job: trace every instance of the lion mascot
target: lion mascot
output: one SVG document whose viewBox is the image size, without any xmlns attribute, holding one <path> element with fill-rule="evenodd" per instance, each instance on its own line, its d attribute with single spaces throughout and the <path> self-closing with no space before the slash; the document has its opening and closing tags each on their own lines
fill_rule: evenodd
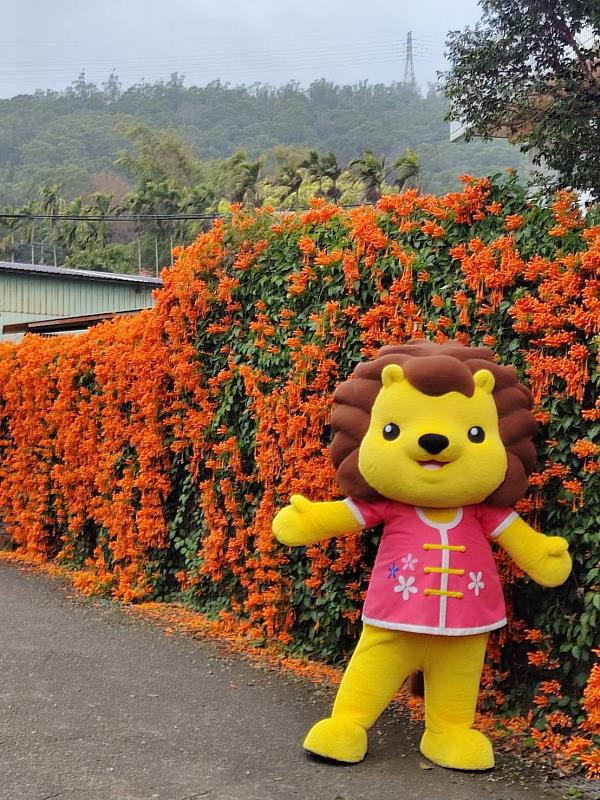
<svg viewBox="0 0 600 800">
<path fill-rule="evenodd" d="M 345 501 L 315 502 L 296 494 L 275 517 L 272 530 L 279 541 L 288 546 L 308 545 L 383 524 L 383 533 L 364 602 L 362 635 L 344 675 L 330 717 L 319 721 L 308 733 L 303 747 L 313 754 L 347 763 L 361 762 L 367 752 L 367 733 L 411 672 L 422 671 L 425 685 L 425 729 L 420 746 L 422 754 L 438 765 L 454 769 L 483 770 L 494 766 L 494 754 L 489 740 L 473 727 L 480 680 L 489 633 L 507 624 L 504 598 L 490 543 L 495 542 L 537 583 L 547 588 L 562 584 L 572 570 L 565 539 L 540 534 L 525 523 L 511 507 L 525 494 L 536 456 L 531 439 L 537 427 L 531 412 L 532 398 L 512 367 L 498 366 L 490 349 L 466 347 L 452 340 L 440 345 L 416 339 L 401 346 L 384 346 L 372 361 L 359 364 L 352 378 L 339 386 L 333 396 L 331 456 Z"/>
</svg>

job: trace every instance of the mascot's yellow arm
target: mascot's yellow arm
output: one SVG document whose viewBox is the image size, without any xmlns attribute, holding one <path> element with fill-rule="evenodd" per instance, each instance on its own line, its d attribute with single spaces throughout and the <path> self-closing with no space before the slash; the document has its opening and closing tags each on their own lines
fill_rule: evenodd
<svg viewBox="0 0 600 800">
<path fill-rule="evenodd" d="M 537 532 L 529 526 L 521 519 L 517 517 L 500 535 L 497 540 L 498 544 L 510 555 L 517 565 L 537 583 L 545 587 L 555 587 L 564 583 L 571 571 L 572 561 L 567 551 L 568 545 L 567 541 L 561 537 L 555 536 L 546 536 Z"/>
<path fill-rule="evenodd" d="M 273 522 L 273 533 L 282 544 L 290 546 L 310 545 L 335 536 L 359 532 L 360 526 L 353 513 L 343 501 L 336 501 L 315 503 L 300 495 L 293 495 L 290 499 L 290 504 L 279 511 Z M 518 566 L 540 585 L 547 587 L 555 587 L 564 583 L 571 571 L 572 564 L 566 539 L 556 536 L 546 536 L 537 532 L 518 517 L 498 537 L 497 542 L 512 558 Z"/>
<path fill-rule="evenodd" d="M 272 527 L 275 537 L 282 543 L 289 546 L 311 545 L 334 536 L 358 532 L 361 528 L 353 513 L 343 501 L 335 501 L 314 503 L 300 495 L 293 495 L 290 499 L 291 504 L 280 510 L 274 518 Z"/>
</svg>

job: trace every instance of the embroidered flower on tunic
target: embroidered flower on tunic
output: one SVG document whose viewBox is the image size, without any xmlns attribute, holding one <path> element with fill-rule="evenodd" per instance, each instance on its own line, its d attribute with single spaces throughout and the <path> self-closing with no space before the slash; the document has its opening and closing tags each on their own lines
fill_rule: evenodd
<svg viewBox="0 0 600 800">
<path fill-rule="evenodd" d="M 474 590 L 475 596 L 479 596 L 480 591 L 485 588 L 485 584 L 483 580 L 483 573 L 480 571 L 476 573 L 470 571 L 469 576 L 472 580 L 468 585 L 468 590 Z"/>
<path fill-rule="evenodd" d="M 402 558 L 403 570 L 407 570 L 414 571 L 415 567 L 419 560 L 413 557 L 412 553 L 408 553 L 405 557 Z"/>
<path fill-rule="evenodd" d="M 399 572 L 399 567 L 394 563 L 389 567 L 388 574 L 388 579 L 390 578 L 395 579 L 397 576 Z"/>
<path fill-rule="evenodd" d="M 403 600 L 408 600 L 411 594 L 415 594 L 418 592 L 418 588 L 413 585 L 417 579 L 413 576 L 412 576 L 407 579 L 402 576 L 398 577 L 398 585 L 394 587 L 394 592 L 401 592 L 402 594 Z"/>
</svg>

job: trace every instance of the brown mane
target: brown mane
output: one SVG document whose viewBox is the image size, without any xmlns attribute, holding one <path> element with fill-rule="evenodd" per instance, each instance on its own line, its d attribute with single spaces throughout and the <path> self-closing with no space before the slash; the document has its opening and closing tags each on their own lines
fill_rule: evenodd
<svg viewBox="0 0 600 800">
<path fill-rule="evenodd" d="M 331 423 L 334 435 L 330 449 L 338 483 L 343 493 L 358 499 L 371 500 L 380 499 L 380 495 L 365 482 L 358 469 L 358 450 L 369 426 L 372 406 L 381 388 L 381 374 L 385 366 L 392 363 L 400 365 L 412 386 L 428 395 L 440 395 L 450 391 L 458 391 L 470 397 L 474 392 L 473 374 L 483 368 L 492 372 L 495 378 L 494 398 L 498 412 L 500 435 L 507 451 L 508 463 L 507 473 L 503 483 L 484 501 L 491 506 L 511 506 L 525 495 L 528 483 L 527 477 L 534 468 L 536 461 L 536 454 L 531 438 L 537 431 L 537 424 L 531 412 L 532 396 L 529 390 L 520 383 L 515 368 L 496 364 L 492 351 L 483 347 L 467 347 L 455 341 L 449 341 L 440 345 L 424 340 L 412 340 L 401 346 L 388 346 L 381 348 L 373 360 L 358 365 L 352 378 L 339 386 L 335 391 Z"/>
</svg>

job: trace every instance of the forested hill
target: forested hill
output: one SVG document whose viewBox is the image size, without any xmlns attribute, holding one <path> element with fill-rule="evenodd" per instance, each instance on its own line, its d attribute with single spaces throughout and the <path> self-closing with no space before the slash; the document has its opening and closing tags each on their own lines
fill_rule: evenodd
<svg viewBox="0 0 600 800">
<path fill-rule="evenodd" d="M 203 161 L 222 159 L 243 148 L 251 159 L 261 156 L 267 163 L 274 149 L 282 145 L 297 149 L 310 147 L 335 154 L 340 164 L 346 164 L 367 148 L 390 163 L 411 147 L 420 157 L 422 190 L 438 192 L 455 188 L 457 175 L 467 172 L 480 175 L 526 164 L 522 156 L 506 142 L 455 144 L 449 143 L 445 99 L 431 90 L 425 95 L 403 84 L 338 86 L 321 79 L 305 89 L 294 83 L 277 88 L 268 86 L 232 87 L 216 82 L 203 87 L 185 87 L 181 78 L 175 74 L 168 82 L 140 83 L 124 91 L 114 74 L 101 88 L 87 82 L 83 74 L 64 92 L 41 92 L 0 101 L 0 204 L 20 204 L 35 196 L 41 184 L 60 184 L 65 199 L 96 190 L 93 176 L 111 170 L 127 175 L 115 162 L 120 152 L 132 147 L 124 132 L 128 125 L 143 124 L 158 129 L 174 129 Z"/>
</svg>

